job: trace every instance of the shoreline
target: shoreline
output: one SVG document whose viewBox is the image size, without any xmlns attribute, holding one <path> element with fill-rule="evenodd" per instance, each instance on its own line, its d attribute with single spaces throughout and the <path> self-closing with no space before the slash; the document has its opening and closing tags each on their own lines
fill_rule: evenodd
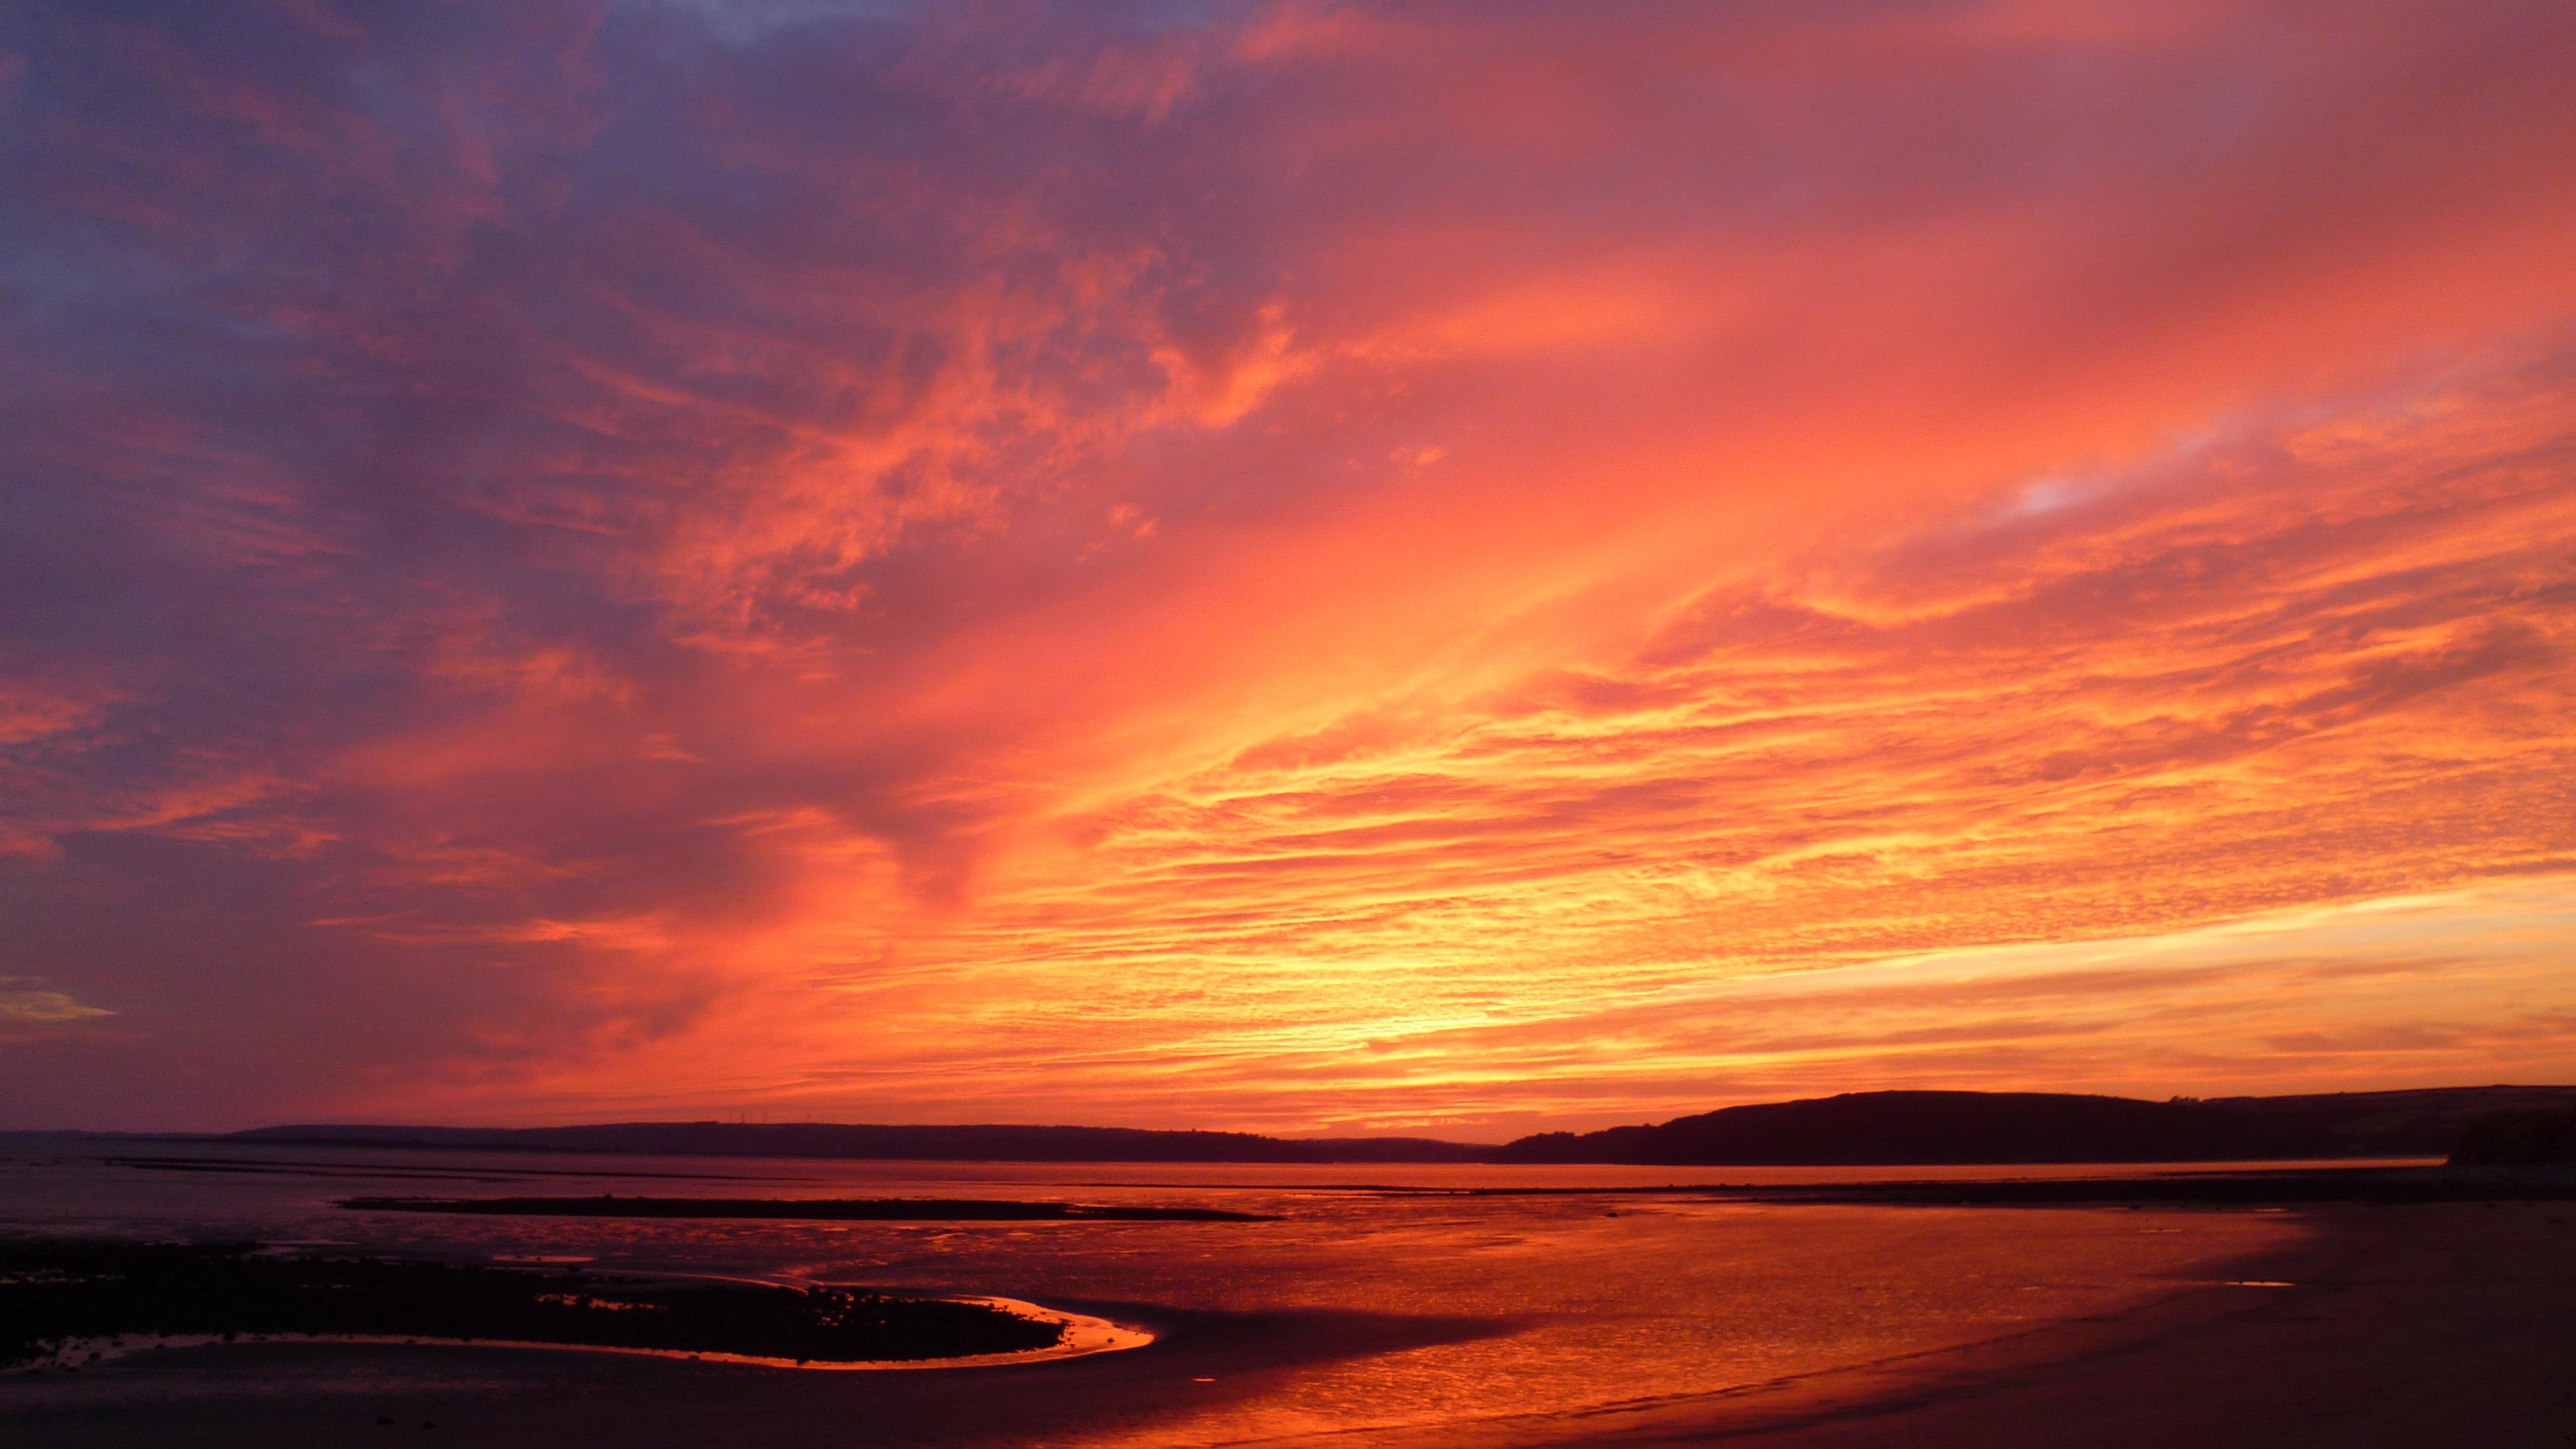
<svg viewBox="0 0 2576 1449">
<path fill-rule="evenodd" d="M 949 1198 L 704 1198 L 622 1197 L 603 1194 L 593 1197 L 497 1197 L 485 1198 L 357 1197 L 335 1201 L 334 1206 L 345 1211 L 435 1215 L 559 1217 L 652 1220 L 730 1220 L 1061 1223 L 1092 1222 L 1261 1222 L 1265 1216 L 1213 1208 L 1079 1203 L 1062 1201 Z"/>
<path fill-rule="evenodd" d="M 832 1360 L 536 1340 L 359 1334 L 260 1333 L 256 1334 L 133 1334 L 65 1340 L 49 1358 L 0 1369 L 0 1376 L 31 1376 L 79 1369 L 160 1351 L 255 1344 L 491 1349 L 614 1355 L 765 1368 L 804 1373 L 929 1371 L 1001 1367 L 1067 1360 L 1151 1346 L 1157 1336 L 1150 1330 L 1019 1299 L 986 1295 L 951 1295 L 934 1300 L 989 1306 L 1025 1319 L 1058 1325 L 1062 1334 L 1056 1344 L 1036 1349 L 922 1359 Z"/>
<path fill-rule="evenodd" d="M 2046 1324 L 2000 1338 L 1723 1393 L 1726 1403 L 1604 1418 L 1583 1431 L 1538 1442 L 1561 1445 L 1743 1444 L 1761 1449 L 1906 1449 L 1927 1444 L 2003 1444 L 2093 1449 L 2201 1444 L 2565 1446 L 2576 1409 L 2576 1261 L 2576 1214 L 2560 1201 L 2497 1199 L 2494 1203 L 2316 1206 L 2298 1213 L 2311 1230 L 2299 1241 L 2237 1263 L 2234 1277 L 2195 1283 L 2115 1314 Z"/>
<path fill-rule="evenodd" d="M 2499 1199 L 2499 1203 L 2298 1208 L 2299 1237 L 2258 1252 L 2209 1260 L 2165 1293 L 2096 1316 L 2036 1323 L 1999 1337 L 1645 1403 L 1485 1417 L 1307 1434 L 1275 1444 L 1400 1449 L 1519 1449 L 1714 1444 L 1766 1449 L 1908 1449 L 1951 1444 L 2110 1449 L 2421 1445 L 2563 1446 L 2576 1413 L 2576 1208 Z M 1359 1313 L 1222 1314 L 1083 1302 L 1086 1315 L 1152 1327 L 1154 1343 L 1072 1362 L 995 1365 L 988 1374 L 774 1374 L 735 1364 L 473 1346 L 251 1344 L 138 1357 L 110 1373 L 15 1383 L 0 1412 L 66 1446 L 161 1445 L 182 1422 L 201 1445 L 337 1446 L 378 1411 L 468 1430 L 475 1444 L 552 1449 L 567 1441 L 694 1449 L 770 1434 L 812 1438 L 862 1412 L 881 1443 L 917 1445 L 1086 1439 L 1200 1443 L 1170 1431 L 1201 1418 L 1212 1432 L 1320 1365 L 1512 1332 L 1509 1321 L 1434 1321 Z"/>
<path fill-rule="evenodd" d="M 40 1376 L 159 1348 L 240 1342 L 438 1344 L 544 1347 L 788 1367 L 914 1363 L 956 1366 L 1078 1356 L 1141 1342 L 1115 1324 L 1048 1310 L 1015 1297 L 887 1295 L 871 1287 L 677 1274 L 634 1276 L 358 1256 L 283 1254 L 248 1243 L 176 1244 L 90 1239 L 13 1238 L 0 1243 L 0 1363 Z"/>
</svg>

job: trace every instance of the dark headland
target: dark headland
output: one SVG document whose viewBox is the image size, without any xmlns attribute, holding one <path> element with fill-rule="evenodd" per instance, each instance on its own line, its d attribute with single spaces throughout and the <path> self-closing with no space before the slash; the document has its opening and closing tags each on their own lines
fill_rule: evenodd
<svg viewBox="0 0 2576 1449">
<path fill-rule="evenodd" d="M 1489 1160 L 1494 1147 L 1407 1137 L 1288 1139 L 1246 1133 L 1005 1124 L 940 1126 L 696 1121 L 623 1123 L 520 1129 L 351 1125 L 280 1126 L 230 1134 L 218 1140 L 315 1145 L 697 1156 L 953 1161 L 1202 1163 L 1469 1163 Z"/>
<path fill-rule="evenodd" d="M 924 1126 L 804 1123 L 649 1122 L 518 1129 L 356 1125 L 279 1125 L 208 1140 L 248 1143 L 662 1155 L 962 1161 L 1331 1164 L 1620 1164 L 1668 1166 L 2010 1164 L 2265 1160 L 2449 1156 L 2475 1121 L 2511 1114 L 2576 1110 L 2576 1087 L 2489 1086 L 2398 1091 L 2154 1101 L 2081 1094 L 1885 1091 L 1723 1109 L 1655 1124 L 1529 1136 L 1499 1146 L 1410 1137 L 1281 1138 L 1245 1133 L 1031 1125 Z"/>
<path fill-rule="evenodd" d="M 1649 1126 L 1620 1127 L 1584 1134 L 1552 1133 L 1520 1139 L 1495 1152 L 1497 1162 L 1779 1166 L 2191 1162 L 2449 1156 L 2472 1125 L 2503 1114 L 2576 1108 L 2576 1087 L 2493 1087 L 2155 1101 L 2071 1094 L 1916 1091 L 1867 1093 L 1724 1109 Z"/>
</svg>

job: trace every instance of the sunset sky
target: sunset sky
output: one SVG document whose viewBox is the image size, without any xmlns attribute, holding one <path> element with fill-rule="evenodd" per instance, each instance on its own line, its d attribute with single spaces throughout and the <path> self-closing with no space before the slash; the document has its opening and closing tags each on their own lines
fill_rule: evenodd
<svg viewBox="0 0 2576 1449">
<path fill-rule="evenodd" d="M 1093 1123 L 1485 1138 L 1891 1085 L 2196 1095 L 2576 1078 L 2576 6 L 2076 0 L 1010 4 L 723 0 L 471 4 L 41 0 L 0 11 L 0 1126 L 226 1128 L 293 1119 L 529 1123 L 684 1116 Z"/>
</svg>

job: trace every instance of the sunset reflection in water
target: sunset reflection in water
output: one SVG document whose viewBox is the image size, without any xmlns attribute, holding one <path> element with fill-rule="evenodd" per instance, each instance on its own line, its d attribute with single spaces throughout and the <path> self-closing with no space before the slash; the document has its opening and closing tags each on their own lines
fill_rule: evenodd
<svg viewBox="0 0 2576 1449">
<path fill-rule="evenodd" d="M 1997 1337 L 2134 1304 L 2187 1283 L 2226 1279 L 2230 1263 L 2297 1234 L 2286 1217 L 2245 1213 L 1751 1205 L 1662 1193 L 1461 1195 L 1470 1188 L 1552 1189 L 1882 1179 L 1926 1170 L 916 1164 L 384 1152 L 228 1145 L 190 1151 L 286 1168 L 257 1174 L 158 1172 L 70 1160 L 8 1162 L 1 1226 L 140 1235 L 233 1235 L 476 1260 L 582 1262 L 594 1271 L 686 1272 L 864 1284 L 916 1291 L 1233 1312 L 1356 1311 L 1422 1320 L 1405 1342 L 1348 1359 L 1250 1368 L 1245 1381 L 1210 1385 L 1208 1408 L 1179 1418 L 1094 1426 L 1089 1443 L 1174 1446 L 1410 1427 L 1483 1443 L 1548 1435 L 1574 1413 L 1675 1407 L 1749 1385 Z M 411 1216 L 337 1211 L 330 1201 L 359 1194 L 539 1190 L 593 1194 L 1032 1198 L 1211 1206 L 1277 1216 L 1275 1221 L 1211 1223 L 785 1223 Z M 2032 1168 L 1929 1169 L 1931 1175 L 2021 1176 Z M 1017 1429 L 959 1423 L 960 1443 Z"/>
</svg>

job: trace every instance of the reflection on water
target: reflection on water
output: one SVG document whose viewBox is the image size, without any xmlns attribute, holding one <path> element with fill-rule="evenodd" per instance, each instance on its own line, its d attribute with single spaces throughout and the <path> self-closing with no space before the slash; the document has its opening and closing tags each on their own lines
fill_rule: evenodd
<svg viewBox="0 0 2576 1449">
<path fill-rule="evenodd" d="M 136 1144 L 127 1163 L 21 1143 L 0 1159 L 0 1229 L 344 1245 L 378 1252 L 827 1281 L 921 1291 L 1233 1311 L 1319 1308 L 1493 1319 L 1486 1335 L 1322 1365 L 1217 1413 L 1093 1440 L 1134 1446 L 1202 1444 L 1573 1413 L 1685 1397 L 1984 1338 L 2133 1303 L 2181 1282 L 2227 1276 L 2227 1261 L 2282 1241 L 2288 1220 L 2252 1214 L 1757 1205 L 1693 1195 L 1691 1186 L 1927 1175 L 1913 1170 L 1223 1166 L 862 1163 Z M 368 1194 L 538 1192 L 758 1196 L 976 1196 L 1205 1206 L 1275 1215 L 1265 1222 L 822 1223 L 434 1217 L 340 1211 L 333 1199 Z M 1663 1188 L 1671 1193 L 1471 1195 L 1471 1189 Z M 2032 1169 L 1964 1169 L 1943 1175 L 2028 1176 Z"/>
</svg>

